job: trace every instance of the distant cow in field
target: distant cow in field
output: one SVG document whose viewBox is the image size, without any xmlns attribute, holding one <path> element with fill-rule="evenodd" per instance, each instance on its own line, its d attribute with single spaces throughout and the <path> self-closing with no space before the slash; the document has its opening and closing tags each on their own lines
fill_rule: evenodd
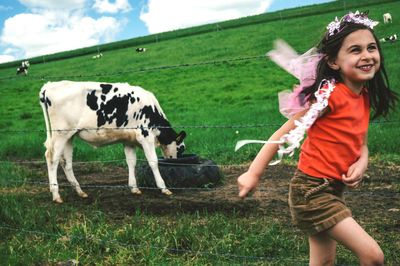
<svg viewBox="0 0 400 266">
<path fill-rule="evenodd" d="M 392 17 L 390 13 L 387 13 L 383 14 L 383 16 L 384 24 L 391 23 L 392 23 Z"/>
<path fill-rule="evenodd" d="M 393 42 L 397 41 L 397 34 L 393 34 L 395 35 L 391 35 L 387 37 L 385 37 L 380 39 L 380 42 Z"/>
<path fill-rule="evenodd" d="M 99 59 L 103 57 L 103 55 L 104 54 L 100 53 L 91 57 L 93 58 L 91 59 Z"/>
<path fill-rule="evenodd" d="M 139 47 L 141 48 L 136 48 L 136 52 L 140 53 L 145 52 L 146 52 L 146 48 L 145 48 Z"/>
<path fill-rule="evenodd" d="M 29 61 L 22 61 L 21 66 L 17 68 L 17 72 L 16 73 L 17 75 L 22 74 L 26 75 L 28 74 L 28 70 L 30 65 Z"/>
<path fill-rule="evenodd" d="M 155 148 L 159 144 L 165 158 L 176 158 L 184 152 L 185 146 L 183 140 L 187 134 L 183 131 L 177 134 L 172 128 L 157 100 L 153 94 L 139 87 L 130 85 L 126 83 L 112 83 L 60 81 L 61 82 L 48 82 L 42 88 L 39 95 L 41 106 L 43 110 L 47 132 L 47 138 L 45 142 L 46 150 L 45 154 L 48 170 L 50 189 L 54 202 L 61 203 L 57 178 L 57 170 L 59 162 L 61 162 L 67 179 L 74 187 L 79 196 L 86 197 L 74 175 L 72 167 L 72 156 L 73 152 L 72 141 L 75 136 L 96 147 L 117 143 L 123 144 L 129 171 L 129 179 L 128 183 L 132 193 L 141 194 L 136 182 L 135 174 L 136 158 L 135 147 L 140 146 L 142 148 L 154 175 L 157 186 L 164 194 L 168 195 L 172 193 L 167 189 L 158 169 L 158 160 Z"/>
</svg>

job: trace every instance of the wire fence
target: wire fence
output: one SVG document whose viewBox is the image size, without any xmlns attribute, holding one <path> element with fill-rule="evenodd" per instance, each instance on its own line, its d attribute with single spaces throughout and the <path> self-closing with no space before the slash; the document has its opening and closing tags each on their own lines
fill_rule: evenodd
<svg viewBox="0 0 400 266">
<path fill-rule="evenodd" d="M 15 180 L 3 179 L 0 183 L 1 186 L 8 185 L 17 185 L 22 186 L 26 185 L 33 186 L 39 186 L 48 187 L 55 186 L 67 188 L 75 188 L 78 186 L 75 184 L 63 182 L 58 184 L 35 180 L 33 179 Z M 211 187 L 194 187 L 168 186 L 168 190 L 169 189 L 173 191 L 185 192 L 190 191 L 207 192 L 236 193 L 239 191 L 236 187 L 223 187 L 217 184 Z M 392 190 L 385 188 L 375 189 L 377 188 L 365 188 L 362 190 L 345 190 L 345 194 L 349 195 L 356 194 L 362 194 L 374 196 L 389 197 L 398 196 L 400 195 L 400 191 Z M 82 188 L 93 189 L 116 190 L 129 190 L 134 187 L 127 185 L 115 185 L 117 184 L 109 185 L 101 185 L 89 183 L 85 183 L 78 185 Z M 272 187 L 265 188 L 260 187 L 255 190 L 260 193 L 266 193 L 276 191 L 282 191 L 282 188 Z M 114 176 L 113 183 L 121 183 L 127 181 L 127 176 Z M 154 186 L 138 186 L 134 188 L 146 190 L 161 190 Z M 286 190 L 288 189 L 284 188 Z"/>
<path fill-rule="evenodd" d="M 201 129 L 229 129 L 252 128 L 265 128 L 272 127 L 281 126 L 281 124 L 239 124 L 235 125 L 183 125 L 165 126 L 161 126 L 155 125 L 150 127 L 146 126 L 120 127 L 111 127 L 89 128 L 82 128 L 60 129 L 53 129 L 49 130 L 43 129 L 30 129 L 4 130 L 0 130 L 0 134 L 3 133 L 37 133 L 56 132 L 60 132 L 81 131 L 85 130 L 85 131 L 114 130 L 127 130 L 150 129 L 156 129 L 175 128 L 190 129 L 188 128 Z M 384 123 L 400 123 L 400 121 L 389 121 Z"/>
<path fill-rule="evenodd" d="M 278 258 L 271 256 L 258 256 L 246 255 L 213 251 L 204 251 L 152 245 L 150 242 L 143 244 L 138 244 L 124 243 L 115 239 L 106 239 L 97 237 L 93 235 L 80 236 L 57 233 L 51 233 L 35 230 L 26 229 L 13 226 L 4 223 L 0 225 L 0 230 L 9 231 L 15 231 L 30 235 L 41 235 L 56 239 L 85 240 L 95 243 L 115 244 L 123 247 L 151 249 L 171 253 L 190 254 L 198 256 L 210 257 L 240 261 L 258 261 L 260 260 L 272 262 L 277 261 L 295 262 L 297 264 L 308 264 L 308 258 L 289 257 L 285 258 Z M 265 55 L 254 55 L 256 56 L 240 57 L 200 62 L 142 68 L 138 68 L 126 69 L 118 71 L 88 74 L 87 75 L 67 74 L 61 76 L 53 75 L 44 76 L 30 75 L 23 78 L 43 81 L 48 80 L 87 78 L 118 76 L 135 73 L 141 73 L 182 68 L 197 67 L 211 65 L 221 65 L 229 63 L 236 63 L 257 60 L 266 59 Z M 175 125 L 174 128 L 218 129 L 264 128 L 281 126 L 281 124 L 244 124 L 242 125 Z M 44 182 L 31 179 L 19 180 L 8 180 L 5 178 L 0 181 L 0 186 L 7 185 L 51 186 L 69 187 L 73 188 L 77 186 L 69 183 L 52 184 L 48 182 Z M 360 193 L 373 196 L 378 196 L 395 197 L 399 195 L 399 191 L 385 191 L 354 190 L 345 193 Z M 81 184 L 80 187 L 90 189 L 101 189 L 124 190 L 133 188 L 127 185 L 105 185 Z M 218 187 L 207 188 L 205 187 L 168 187 L 169 189 L 177 191 L 189 191 L 220 192 L 222 188 Z M 10 130 L 0 130 L 0 134 L 21 134 L 46 133 L 46 130 L 30 129 L 24 129 Z M 0 164 L 45 164 L 45 160 L 32 160 L 30 161 L 0 161 Z M 121 162 L 126 161 L 126 159 L 118 159 L 114 160 L 82 161 L 74 162 L 74 164 L 87 164 Z M 97 128 L 75 128 L 73 129 L 52 129 L 51 132 L 84 131 L 97 131 L 101 129 Z M 203 167 L 243 167 L 248 165 L 240 164 L 221 164 L 217 165 L 207 165 Z M 102 130 L 126 130 L 145 129 L 149 127 L 137 127 L 115 128 L 102 128 Z M 372 121 L 371 124 L 399 124 L 400 121 Z M 0 77 L 0 81 L 12 80 L 21 78 L 17 76 L 8 76 L 4 77 Z M 158 190 L 160 188 L 144 186 L 139 186 L 138 189 L 151 190 Z M 269 192 L 275 188 L 258 188 L 257 190 L 261 192 Z M 224 192 L 237 192 L 237 188 L 224 188 Z M 165 162 L 159 162 L 160 165 L 173 166 L 178 164 Z M 195 166 L 199 164 L 184 164 L 187 166 Z M 156 126 L 150 128 L 170 128 Z M 148 161 L 139 159 L 137 161 Z"/>
<path fill-rule="evenodd" d="M 145 68 L 138 68 L 126 69 L 118 71 L 110 72 L 97 73 L 86 75 L 66 74 L 62 76 L 49 75 L 47 76 L 40 76 L 30 75 L 25 78 L 40 80 L 70 79 L 81 78 L 88 78 L 108 76 L 119 76 L 132 73 L 136 73 L 156 71 L 181 68 L 205 66 L 210 65 L 222 65 L 228 63 L 236 63 L 257 60 L 266 60 L 265 55 L 256 55 L 254 56 L 240 57 L 217 60 L 199 62 L 195 63 L 187 63 L 172 65 L 160 66 Z M 175 125 L 174 128 L 218 129 L 232 129 L 276 127 L 281 126 L 281 124 L 272 123 L 268 124 L 253 124 L 231 125 Z M 15 181 L 9 180 L 6 182 L 2 181 L 1 184 L 27 184 L 35 186 L 45 186 L 54 185 L 47 182 L 43 182 L 32 180 Z M 46 133 L 46 130 L 30 129 L 24 129 L 10 130 L 0 130 L 0 134 L 9 134 L 7 133 L 18 134 Z M 128 185 L 102 185 L 84 184 L 80 186 L 84 188 L 109 189 L 129 189 Z M 88 164 L 102 163 L 123 162 L 127 159 L 117 159 L 115 160 L 81 161 L 75 162 L 73 164 Z M 14 163 L 15 164 L 45 164 L 45 160 L 32 160 L 30 161 L 0 161 L 0 164 Z M 180 191 L 185 190 L 214 191 L 219 188 L 177 187 L 170 187 L 170 189 Z M 83 131 L 81 130 L 92 131 L 97 131 L 101 129 L 97 128 L 74 128 L 72 129 L 52 129 L 51 132 Z M 100 130 L 133 130 L 143 128 L 145 129 L 149 127 L 139 127 L 111 128 L 103 128 Z M 243 167 L 248 165 L 240 164 L 221 164 L 217 165 L 208 165 L 212 167 Z M 400 121 L 371 121 L 370 124 L 399 124 Z M 0 80 L 10 80 L 22 77 L 11 76 L 6 77 L 0 77 Z M 177 164 L 165 162 L 159 162 L 160 165 L 168 165 L 172 166 Z M 64 187 L 73 187 L 72 184 L 63 183 L 58 185 Z M 352 193 L 375 193 L 377 192 L 359 191 L 352 191 Z M 159 188 L 149 187 L 138 187 L 142 189 L 150 190 Z M 171 128 L 169 127 L 154 126 L 150 128 Z M 193 166 L 197 164 L 184 164 L 187 166 Z M 392 194 L 399 194 L 394 190 Z M 265 191 L 261 187 L 259 191 Z M 140 161 L 147 161 L 138 159 Z"/>
<path fill-rule="evenodd" d="M 175 162 L 177 163 L 164 161 L 162 159 L 155 161 L 137 158 L 135 161 L 152 163 L 158 163 L 159 166 L 180 166 L 189 167 L 193 166 L 210 167 L 216 167 L 223 168 L 236 167 L 240 168 L 241 167 L 247 166 L 247 164 L 222 164 L 204 165 L 200 165 L 200 163 L 184 163 Z M 100 164 L 113 163 L 122 162 L 133 161 L 133 159 L 125 159 L 120 158 L 122 159 L 106 160 L 102 160 L 80 161 L 75 161 L 72 163 L 77 164 Z M 44 160 L 28 160 L 24 161 L 20 160 L 18 161 L 4 160 L 0 162 L 0 164 L 7 164 L 11 163 L 16 164 L 21 164 L 25 165 L 32 164 L 32 165 L 39 164 L 44 164 L 47 162 Z"/>
<path fill-rule="evenodd" d="M 123 130 L 128 131 L 128 130 L 151 129 L 164 129 L 168 128 L 195 129 L 236 129 L 259 128 L 263 128 L 278 127 L 282 125 L 277 123 L 265 123 L 263 124 L 242 124 L 228 125 L 230 124 L 222 125 L 183 125 L 165 126 L 161 126 L 155 125 L 150 127 L 146 126 L 120 127 L 108 127 L 86 128 L 57 129 L 48 129 L 50 130 L 42 129 L 14 129 L 16 130 L 8 129 L 0 130 L 0 134 L 15 133 L 28 134 L 35 133 L 58 132 L 69 132 L 90 131 L 111 130 Z M 376 121 L 371 121 L 370 124 L 372 125 L 387 124 L 400 124 L 400 120 L 378 120 Z"/>
<path fill-rule="evenodd" d="M 193 67 L 197 67 L 211 65 L 223 65 L 223 64 L 239 62 L 255 60 L 266 59 L 265 55 L 257 55 L 253 56 L 249 56 L 230 58 L 218 60 L 205 61 L 193 63 L 185 63 L 173 65 L 158 66 L 145 68 L 135 68 L 127 69 L 111 72 L 106 72 L 89 74 L 85 75 L 77 74 L 65 74 L 61 76 L 51 75 L 47 76 L 43 76 L 33 75 L 26 76 L 22 77 L 36 80 L 40 80 L 44 81 L 65 79 L 88 78 L 118 76 L 135 73 L 140 73 L 172 69 Z M 11 80 L 21 78 L 20 76 L 16 76 L 12 76 L 0 77 L 0 81 L 5 80 Z"/>
<path fill-rule="evenodd" d="M 309 258 L 299 258 L 298 256 L 294 257 L 294 254 L 290 255 L 285 250 L 285 257 L 279 256 L 279 253 L 274 256 L 262 256 L 243 254 L 238 254 L 231 252 L 218 251 L 218 248 L 208 251 L 166 246 L 155 245 L 148 241 L 144 241 L 145 243 L 138 244 L 122 242 L 113 237 L 106 235 L 98 237 L 87 232 L 83 235 L 74 235 L 63 233 L 51 233 L 37 230 L 18 227 L 2 222 L 0 225 L 0 231 L 13 231 L 28 235 L 42 236 L 55 239 L 56 240 L 62 239 L 69 242 L 84 241 L 95 245 L 100 244 L 104 246 L 111 247 L 115 245 L 122 247 L 132 248 L 133 250 L 142 249 L 150 249 L 155 250 L 169 254 L 190 254 L 193 256 L 200 256 L 222 260 L 226 260 L 241 261 L 241 263 L 248 261 L 287 262 L 285 263 L 296 262 L 295 265 L 307 264 Z M 98 188 L 105 189 L 126 189 L 130 186 L 109 186 L 85 185 L 81 187 L 96 189 Z M 36 182 L 22 181 L 20 182 L 36 185 L 49 185 L 45 182 Z M 191 189 L 212 191 L 216 191 L 216 188 L 191 188 Z M 376 226 L 379 224 L 373 223 L 362 223 L 365 225 Z M 393 198 L 393 194 L 388 194 L 385 191 L 385 196 L 388 197 Z M 146 187 L 140 187 L 144 189 L 156 189 L 158 188 Z M 260 189 L 260 191 L 270 191 L 271 188 L 267 189 Z M 377 195 L 375 191 L 371 193 L 376 197 Z M 72 185 L 64 184 L 63 186 L 69 187 Z M 178 190 L 187 188 L 173 188 Z"/>
<path fill-rule="evenodd" d="M 240 57 L 221 60 L 199 62 L 197 63 L 190 63 L 166 66 L 161 66 L 149 68 L 135 69 L 105 73 L 100 73 L 89 75 L 74 75 L 52 76 L 43 77 L 31 76 L 28 78 L 37 79 L 49 79 L 87 77 L 121 75 L 134 72 L 138 72 L 157 71 L 165 69 L 172 69 L 186 67 L 191 67 L 209 65 L 215 65 L 232 62 L 237 62 L 262 59 L 265 59 L 265 56 L 253 56 L 249 57 Z M 179 128 L 212 129 L 232 129 L 259 128 L 278 127 L 282 124 L 270 123 L 263 124 L 247 124 L 225 125 L 175 125 L 174 128 Z M 144 126 L 128 127 L 89 128 L 56 129 L 48 130 L 52 132 L 69 132 L 109 130 L 122 130 L 153 129 L 171 128 L 173 127 L 159 126 L 156 126 L 149 127 Z M 9 134 L 7 133 L 18 134 L 46 133 L 47 130 L 31 129 L 19 129 L 13 130 L 6 129 L 0 130 L 0 134 Z M 127 161 L 126 159 L 117 159 L 113 160 L 80 161 L 73 162 L 75 164 L 84 164 L 107 163 Z M 15 164 L 45 164 L 45 160 L 31 160 L 29 161 L 0 161 L 0 164 L 14 163 Z M 375 125 L 382 124 L 399 124 L 400 121 L 395 121 L 380 120 L 376 121 L 372 121 L 369 123 Z M 226 164 L 224 165 L 220 164 L 218 165 L 207 165 L 204 167 L 244 167 L 244 164 Z M 162 162 L 158 161 L 159 165 L 169 166 L 179 165 L 171 162 Z M 199 164 L 185 164 L 185 166 L 195 166 Z M 16 77 L 5 77 L 0 79 L 11 79 Z M 146 160 L 137 159 L 141 162 Z M 181 188 L 170 188 L 173 189 L 183 189 Z M 101 188 L 103 186 L 97 186 L 97 188 Z M 108 188 L 110 187 L 104 186 L 102 188 Z M 194 188 L 186 188 L 190 190 Z"/>
</svg>

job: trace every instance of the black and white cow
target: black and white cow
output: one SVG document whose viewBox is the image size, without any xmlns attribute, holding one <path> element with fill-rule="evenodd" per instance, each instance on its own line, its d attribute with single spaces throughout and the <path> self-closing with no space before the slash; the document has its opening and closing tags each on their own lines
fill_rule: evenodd
<svg viewBox="0 0 400 266">
<path fill-rule="evenodd" d="M 177 134 L 172 128 L 154 95 L 140 87 L 130 85 L 126 83 L 108 83 L 62 81 L 58 82 L 48 82 L 42 88 L 39 95 L 45 119 L 47 134 L 45 144 L 46 150 L 45 154 L 48 170 L 50 189 L 54 201 L 62 204 L 57 179 L 57 170 L 59 162 L 61 162 L 67 179 L 75 188 L 79 196 L 86 197 L 74 175 L 72 167 L 72 155 L 73 151 L 72 140 L 76 136 L 96 147 L 117 143 L 123 144 L 129 171 L 129 179 L 128 183 L 132 193 L 141 194 L 136 181 L 135 174 L 136 158 L 135 147 L 141 147 L 153 172 L 157 186 L 164 194 L 168 195 L 172 193 L 167 189 L 158 169 L 158 160 L 155 148 L 159 144 L 165 158 L 176 158 L 183 154 L 185 146 L 183 140 L 187 134 L 183 131 Z"/>
<path fill-rule="evenodd" d="M 136 48 L 136 52 L 140 53 L 145 52 L 146 52 L 146 48 L 140 47 L 138 48 Z"/>
<path fill-rule="evenodd" d="M 387 37 L 385 37 L 380 39 L 380 42 L 393 42 L 397 41 L 397 34 L 393 34 L 395 35 L 391 35 Z"/>
<path fill-rule="evenodd" d="M 30 65 L 29 61 L 22 61 L 21 64 L 21 66 L 17 68 L 17 72 L 16 73 L 17 75 L 22 74 L 26 75 L 28 74 L 28 70 Z"/>
</svg>

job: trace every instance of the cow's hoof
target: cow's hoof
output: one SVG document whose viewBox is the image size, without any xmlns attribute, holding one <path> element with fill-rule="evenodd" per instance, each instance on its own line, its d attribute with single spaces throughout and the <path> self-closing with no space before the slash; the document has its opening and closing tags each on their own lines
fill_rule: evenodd
<svg viewBox="0 0 400 266">
<path fill-rule="evenodd" d="M 132 193 L 137 195 L 141 195 L 143 193 L 137 188 L 132 188 L 131 191 Z"/>
<path fill-rule="evenodd" d="M 58 204 L 62 204 L 63 203 L 63 199 L 62 201 L 61 197 L 57 197 L 59 198 L 53 199 L 53 203 L 54 202 Z"/>
<path fill-rule="evenodd" d="M 79 194 L 78 192 L 79 197 L 84 198 L 88 198 L 88 194 L 84 192 L 80 192 Z"/>
<path fill-rule="evenodd" d="M 166 195 L 172 195 L 173 194 L 170 190 L 166 189 L 162 189 L 162 193 Z"/>
</svg>

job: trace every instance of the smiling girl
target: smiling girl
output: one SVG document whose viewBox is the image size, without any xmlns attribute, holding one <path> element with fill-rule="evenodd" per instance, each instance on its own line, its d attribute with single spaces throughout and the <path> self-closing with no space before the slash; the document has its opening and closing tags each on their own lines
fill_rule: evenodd
<svg viewBox="0 0 400 266">
<path fill-rule="evenodd" d="M 340 243 L 352 251 L 359 259 L 361 265 L 384 265 L 384 255 L 378 244 L 353 218 L 350 210 L 346 205 L 343 195 L 345 187 L 354 188 L 360 185 L 368 164 L 367 134 L 371 107 L 374 117 L 387 115 L 397 102 L 397 96 L 390 88 L 379 43 L 372 29 L 377 23 L 369 19 L 366 14 L 356 12 L 347 14 L 339 20 L 337 19 L 329 24 L 326 33 L 317 48 L 319 55 L 316 67 L 308 74 L 314 79 L 310 86 L 303 86 L 300 91 L 294 93 L 295 99 L 305 108 L 292 116 L 280 129 L 274 133 L 260 151 L 246 172 L 238 178 L 239 196 L 243 198 L 256 187 L 264 171 L 276 152 L 282 154 L 289 153 L 282 144 L 287 142 L 289 146 L 296 146 L 303 137 L 303 132 L 307 129 L 307 136 L 301 148 L 297 170 L 290 182 L 289 203 L 292 219 L 295 225 L 308 236 L 310 251 L 310 265 L 333 265 L 336 257 L 336 244 Z"/>
</svg>

